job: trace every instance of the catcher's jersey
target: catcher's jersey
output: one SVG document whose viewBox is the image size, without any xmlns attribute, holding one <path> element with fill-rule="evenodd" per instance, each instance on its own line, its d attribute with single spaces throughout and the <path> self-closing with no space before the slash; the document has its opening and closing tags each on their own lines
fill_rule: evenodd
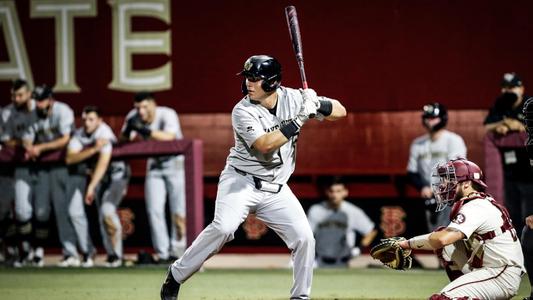
<svg viewBox="0 0 533 300">
<path fill-rule="evenodd" d="M 37 116 L 32 112 L 35 108 L 35 101 L 31 99 L 30 102 L 30 110 L 17 110 L 16 106 L 12 103 L 3 108 L 2 113 L 2 118 L 3 128 L 2 133 L 0 136 L 0 141 L 4 142 L 10 140 L 16 140 L 21 141 L 25 133 L 28 129 L 31 124 L 35 122 Z"/>
<path fill-rule="evenodd" d="M 230 149 L 230 153 L 227 159 L 227 164 L 235 168 L 253 175 L 266 181 L 281 184 L 285 184 L 295 169 L 296 147 L 298 135 L 291 137 L 289 141 L 276 150 L 267 154 L 263 154 L 251 147 L 257 139 L 263 135 L 278 129 L 282 126 L 290 122 L 297 116 L 303 101 L 300 91 L 291 88 L 281 87 L 277 89 L 278 100 L 275 108 L 271 111 L 250 99 L 246 96 L 236 104 L 232 112 L 232 125 L 234 133 L 235 145 Z"/>
<path fill-rule="evenodd" d="M 431 182 L 431 176 L 432 168 L 438 163 L 442 163 L 459 157 L 466 158 L 467 150 L 463 140 L 459 135 L 444 129 L 441 135 L 437 140 L 432 141 L 428 133 L 415 139 L 411 145 L 410 150 L 410 154 L 406 171 L 420 174 L 421 178 L 427 182 L 425 183 L 429 186 Z"/>
<path fill-rule="evenodd" d="M 72 109 L 67 104 L 58 101 L 54 101 L 49 115 L 45 118 L 41 118 L 37 117 L 36 110 L 33 110 L 34 118 L 34 122 L 29 126 L 27 131 L 23 134 L 23 139 L 33 141 L 34 144 L 47 143 L 72 133 L 74 129 L 74 115 Z"/>
<path fill-rule="evenodd" d="M 502 215 L 501 211 L 486 198 L 478 198 L 470 201 L 464 204 L 448 227 L 454 228 L 461 231 L 466 237 L 466 239 L 470 239 L 473 234 L 484 234 L 491 231 L 498 232 L 503 223 Z M 507 265 L 518 266 L 524 270 L 524 259 L 521 246 L 518 239 L 514 240 L 511 232 L 508 230 L 503 233 L 496 236 L 492 239 L 484 240 L 483 253 L 483 267 L 501 267 Z"/>
<path fill-rule="evenodd" d="M 105 139 L 111 141 L 101 148 L 100 153 L 112 153 L 113 144 L 117 142 L 117 139 L 112 130 L 106 123 L 102 122 L 93 133 L 89 135 L 85 131 L 83 127 L 76 130 L 73 135 L 69 142 L 68 146 L 68 150 L 81 151 L 85 147 L 94 145 L 98 139 Z"/>
<path fill-rule="evenodd" d="M 316 252 L 318 256 L 332 258 L 340 258 L 349 256 L 352 248 L 355 247 L 356 235 L 355 231 L 363 235 L 368 234 L 374 229 L 375 225 L 365 213 L 363 210 L 349 202 L 343 201 L 337 210 L 330 208 L 326 200 L 309 208 L 308 215 L 308 220 L 315 236 L 316 244 Z"/>
<path fill-rule="evenodd" d="M 162 106 L 156 106 L 154 119 L 148 126 L 151 130 L 155 130 L 174 133 L 177 140 L 183 138 L 178 115 L 174 109 Z M 183 155 L 177 156 L 168 156 L 153 158 L 149 158 L 147 162 L 147 170 L 169 168 L 177 168 L 176 159 L 183 160 Z M 137 109 L 132 109 L 126 116 L 122 130 L 123 133 L 126 128 L 128 120 L 129 120 L 137 115 Z M 135 135 L 135 131 L 130 134 Z"/>
</svg>

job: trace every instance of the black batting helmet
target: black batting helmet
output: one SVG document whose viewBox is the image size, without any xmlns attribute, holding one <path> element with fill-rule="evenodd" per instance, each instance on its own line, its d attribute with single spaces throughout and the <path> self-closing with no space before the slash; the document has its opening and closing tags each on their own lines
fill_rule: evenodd
<svg viewBox="0 0 533 300">
<path fill-rule="evenodd" d="M 262 79 L 263 81 L 261 87 L 266 92 L 270 92 L 276 90 L 280 85 L 282 76 L 281 75 L 282 71 L 281 64 L 274 58 L 270 56 L 264 55 L 254 55 L 247 59 L 245 63 L 242 71 L 237 74 L 249 78 L 257 79 L 258 80 Z M 242 87 L 243 94 L 247 95 L 245 80 L 243 80 Z"/>
<path fill-rule="evenodd" d="M 445 127 L 447 123 L 448 117 L 447 110 L 445 106 L 439 103 L 435 102 L 435 103 L 426 104 L 423 108 L 422 118 L 422 122 L 424 126 L 432 131 L 437 131 Z M 428 122 L 427 124 L 427 119 L 431 118 L 440 118 L 440 122 L 433 126 L 429 127 Z"/>
</svg>

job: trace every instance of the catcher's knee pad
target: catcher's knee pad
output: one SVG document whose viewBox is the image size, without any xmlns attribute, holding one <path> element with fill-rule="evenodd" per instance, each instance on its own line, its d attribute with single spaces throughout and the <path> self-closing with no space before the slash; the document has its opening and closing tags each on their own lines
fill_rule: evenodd
<svg viewBox="0 0 533 300">
<path fill-rule="evenodd" d="M 113 236 L 114 236 L 118 229 L 114 221 L 112 216 L 105 216 L 104 219 L 104 226 L 107 234 L 112 237 Z"/>
</svg>

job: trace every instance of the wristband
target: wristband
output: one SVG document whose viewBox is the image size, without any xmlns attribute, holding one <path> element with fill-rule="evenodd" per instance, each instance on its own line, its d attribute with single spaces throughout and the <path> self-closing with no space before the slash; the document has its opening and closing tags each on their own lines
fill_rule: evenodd
<svg viewBox="0 0 533 300">
<path fill-rule="evenodd" d="M 435 250 L 434 249 L 430 244 L 429 241 L 429 237 L 431 233 L 427 233 L 429 234 L 420 235 L 412 238 L 408 240 L 409 247 L 412 249 Z"/>
<path fill-rule="evenodd" d="M 327 116 L 331 115 L 333 107 L 332 106 L 332 102 L 329 100 L 319 100 L 320 104 L 320 106 L 317 110 L 317 112 L 321 113 L 323 116 Z"/>
<path fill-rule="evenodd" d="M 297 134 L 298 134 L 299 130 L 300 127 L 297 125 L 295 121 L 293 121 L 285 125 L 280 128 L 281 133 L 288 139 Z"/>
</svg>

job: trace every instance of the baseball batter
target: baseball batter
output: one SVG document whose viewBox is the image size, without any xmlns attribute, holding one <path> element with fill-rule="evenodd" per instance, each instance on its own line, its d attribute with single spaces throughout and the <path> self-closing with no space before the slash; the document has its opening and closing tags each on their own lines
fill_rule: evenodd
<svg viewBox="0 0 533 300">
<path fill-rule="evenodd" d="M 437 209 L 441 210 L 446 206 L 452 206 L 451 223 L 444 229 L 428 234 L 415 237 L 400 243 L 401 247 L 405 249 L 417 249 L 436 250 L 441 258 L 449 276 L 452 281 L 438 293 L 429 298 L 434 300 L 465 299 L 509 299 L 517 294 L 521 280 L 521 276 L 525 274 L 524 261 L 521 246 L 506 209 L 500 205 L 490 196 L 484 193 L 486 187 L 481 170 L 477 165 L 464 159 L 458 159 L 437 165 L 434 172 L 436 178 L 433 188 L 438 204 Z"/>
<path fill-rule="evenodd" d="M 334 120 L 345 116 L 346 112 L 343 106 L 336 100 L 316 96 L 315 92 L 311 89 L 300 91 L 280 86 L 281 78 L 281 66 L 275 58 L 263 55 L 251 56 L 244 64 L 242 89 L 246 96 L 236 104 L 232 112 L 232 124 L 234 132 L 235 144 L 231 149 L 225 167 L 220 176 L 217 195 L 214 220 L 200 234 L 180 259 L 171 265 L 166 279 L 161 288 L 161 300 L 176 300 L 180 286 L 201 267 L 204 261 L 219 251 L 225 243 L 233 239 L 234 233 L 250 212 L 256 213 L 257 218 L 263 221 L 281 237 L 292 252 L 294 269 L 291 299 L 309 299 L 311 288 L 313 270 L 315 241 L 304 211 L 297 199 L 286 183 L 295 167 L 296 144 L 300 129 L 308 119 L 318 113 L 327 119 Z"/>
<path fill-rule="evenodd" d="M 467 150 L 464 141 L 461 136 L 445 129 L 448 119 L 448 115 L 446 107 L 439 103 L 431 103 L 424 106 L 422 114 L 422 123 L 428 133 L 414 139 L 410 148 L 410 154 L 407 167 L 408 176 L 413 184 L 420 192 L 421 198 L 425 199 L 426 205 L 426 213 L 428 229 L 433 230 L 440 226 L 446 226 L 449 221 L 448 217 L 451 209 L 448 207 L 441 212 L 435 212 L 435 201 L 431 186 L 431 176 L 432 168 L 438 163 L 442 163 L 459 157 L 466 158 Z"/>
<path fill-rule="evenodd" d="M 185 185 L 184 160 L 182 155 L 148 158 L 145 185 L 146 206 L 149 219 L 153 246 L 160 262 L 172 261 L 184 250 L 186 242 L 185 238 Z M 126 117 L 122 132 L 123 139 L 132 140 L 139 136 L 144 139 L 150 139 L 164 141 L 179 139 L 183 138 L 177 113 L 172 108 L 158 106 L 153 95 L 148 92 L 139 92 L 134 96 L 135 109 L 131 110 Z M 168 195 L 170 211 L 172 219 L 172 224 L 169 236 L 165 215 L 165 204 Z"/>
<path fill-rule="evenodd" d="M 79 261 L 76 246 L 76 235 L 68 214 L 68 209 L 70 201 L 66 196 L 66 188 L 68 184 L 68 172 L 66 166 L 61 163 L 49 164 L 35 163 L 24 169 L 17 169 L 15 211 L 17 216 L 17 220 L 24 225 L 29 223 L 34 212 L 35 216 L 35 247 L 38 247 L 34 254 L 42 262 L 42 245 L 48 237 L 48 223 L 52 201 L 64 257 L 58 266 L 79 266 Z M 22 137 L 23 142 L 26 149 L 26 157 L 31 160 L 36 160 L 46 151 L 58 150 L 66 147 L 74 127 L 74 117 L 73 112 L 67 104 L 54 100 L 51 88 L 42 84 L 34 89 L 33 96 L 35 100 L 34 121 L 27 129 Z M 33 200 L 34 207 L 32 207 L 32 196 Z"/>
<path fill-rule="evenodd" d="M 93 106 L 86 106 L 82 114 L 83 126 L 75 131 L 68 145 L 66 158 L 67 164 L 76 164 L 77 168 L 71 168 L 71 176 L 77 179 L 71 193 L 71 203 L 69 211 L 78 235 L 80 247 L 84 253 L 83 266 L 90 267 L 93 263 L 90 255 L 93 250 L 90 241 L 83 203 L 83 198 L 89 206 L 95 199 L 98 205 L 100 229 L 104 246 L 108 256 L 106 263 L 106 267 L 117 267 L 121 265 L 123 253 L 122 244 L 122 229 L 119 217 L 117 213 L 117 208 L 126 192 L 129 174 L 126 164 L 122 161 L 111 161 L 112 149 L 117 140 L 112 130 L 102 119 L 98 108 Z M 87 188 L 85 179 L 88 172 L 91 176 Z M 73 221 L 83 219 L 83 223 Z"/>
<path fill-rule="evenodd" d="M 316 243 L 316 258 L 317 266 L 322 267 L 347 267 L 350 259 L 360 254 L 360 249 L 356 245 L 356 232 L 362 235 L 361 244 L 363 247 L 369 246 L 377 234 L 374 224 L 361 208 L 345 200 L 348 195 L 348 190 L 343 181 L 339 178 L 335 178 L 329 185 L 326 190 L 327 200 L 310 207 L 308 213 L 308 219 L 315 237 Z"/>
</svg>

